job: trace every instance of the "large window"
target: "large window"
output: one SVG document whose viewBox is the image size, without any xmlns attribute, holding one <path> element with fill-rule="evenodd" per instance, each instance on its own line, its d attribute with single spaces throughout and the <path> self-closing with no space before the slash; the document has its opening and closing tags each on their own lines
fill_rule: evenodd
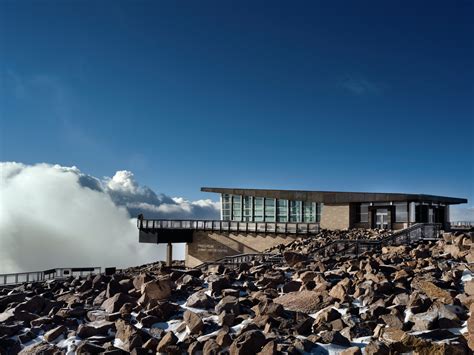
<svg viewBox="0 0 474 355">
<path fill-rule="evenodd" d="M 264 213 L 263 215 L 264 207 L 264 198 L 259 197 L 255 197 L 254 200 L 254 221 L 258 222 L 262 222 L 264 219 Z"/>
<path fill-rule="evenodd" d="M 321 217 L 322 205 L 321 203 L 316 203 L 316 222 L 320 222 L 321 221 Z"/>
<path fill-rule="evenodd" d="M 265 221 L 268 222 L 275 222 L 275 201 L 277 201 L 273 198 L 265 198 Z"/>
<path fill-rule="evenodd" d="M 222 194 L 221 198 L 222 220 L 265 222 L 281 222 L 285 223 L 290 222 L 298 222 L 314 223 L 320 221 L 321 209 L 321 204 L 313 202 L 292 201 L 285 199 L 281 199 Z"/>
<path fill-rule="evenodd" d="M 290 222 L 301 222 L 302 210 L 302 202 L 300 201 L 290 201 Z"/>
<path fill-rule="evenodd" d="M 362 223 L 368 223 L 369 205 L 369 203 L 364 203 L 360 204 L 360 215 L 359 221 Z"/>
<path fill-rule="evenodd" d="M 303 221 L 306 222 L 316 222 L 316 203 L 312 202 L 305 201 L 304 203 L 303 201 Z"/>
<path fill-rule="evenodd" d="M 245 196 L 244 198 L 243 196 L 243 221 L 252 221 L 253 217 L 252 213 L 253 211 L 253 202 L 252 200 L 253 198 L 249 196 Z"/>
<path fill-rule="evenodd" d="M 232 206 L 232 220 L 236 221 L 240 221 L 242 217 L 242 198 L 243 197 L 234 195 L 232 198 L 233 201 Z"/>
<path fill-rule="evenodd" d="M 288 200 L 277 200 L 277 221 L 280 222 L 288 222 Z"/>
<path fill-rule="evenodd" d="M 231 195 L 227 194 L 222 194 L 222 219 L 225 220 L 230 220 L 231 218 Z"/>
<path fill-rule="evenodd" d="M 395 208 L 395 221 L 398 222 L 408 222 L 408 206 L 407 202 L 396 202 L 395 204 L 394 202 Z"/>
</svg>

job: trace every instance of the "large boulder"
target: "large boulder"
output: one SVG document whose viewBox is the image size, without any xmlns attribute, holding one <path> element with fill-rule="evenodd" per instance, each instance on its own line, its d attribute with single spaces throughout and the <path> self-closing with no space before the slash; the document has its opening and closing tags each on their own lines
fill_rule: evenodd
<svg viewBox="0 0 474 355">
<path fill-rule="evenodd" d="M 273 300 L 274 302 L 282 305 L 287 310 L 300 312 L 307 313 L 314 313 L 324 308 L 332 303 L 330 297 L 326 294 L 318 292 L 306 290 L 302 290 L 304 291 L 291 292 L 278 297 Z"/>
<path fill-rule="evenodd" d="M 113 313 L 118 312 L 123 305 L 127 303 L 131 303 L 134 304 L 136 303 L 135 299 L 134 299 L 128 295 L 123 293 L 118 293 L 113 296 L 107 299 L 102 303 L 101 308 L 105 310 L 105 311 L 109 313 Z"/>
<path fill-rule="evenodd" d="M 85 324 L 80 324 L 77 330 L 77 336 L 83 338 L 88 338 L 94 336 L 106 336 L 110 330 L 114 329 L 116 325 L 112 322 L 104 321 L 98 321 Z"/>
<path fill-rule="evenodd" d="M 331 306 L 325 309 L 321 310 L 316 317 L 314 322 L 316 325 L 320 325 L 327 324 L 333 321 L 341 318 L 341 313 L 340 313 Z"/>
<path fill-rule="evenodd" d="M 151 276 L 145 273 L 141 273 L 133 279 L 133 285 L 136 290 L 141 290 L 142 285 L 149 282 L 153 280 Z"/>
<path fill-rule="evenodd" d="M 104 348 L 93 343 L 89 341 L 82 341 L 77 347 L 76 351 L 75 352 L 76 355 L 82 355 L 99 354 L 103 353 L 105 350 Z"/>
<path fill-rule="evenodd" d="M 165 334 L 160 341 L 156 349 L 157 352 L 162 353 L 166 353 L 170 350 L 168 349 L 178 342 L 178 338 L 174 335 L 174 333 L 170 331 Z"/>
<path fill-rule="evenodd" d="M 449 292 L 437 286 L 432 282 L 424 280 L 414 280 L 412 283 L 412 287 L 419 290 L 428 296 L 432 300 L 438 300 L 444 303 L 449 304 L 453 304 L 453 298 Z"/>
<path fill-rule="evenodd" d="M 372 340 L 364 349 L 364 353 L 367 355 L 386 355 L 391 353 L 391 352 L 388 346 L 382 342 L 377 340 Z"/>
<path fill-rule="evenodd" d="M 159 302 L 152 308 L 147 311 L 148 316 L 153 316 L 157 317 L 160 321 L 164 322 L 168 320 L 175 314 L 179 311 L 180 307 L 177 305 L 173 303 L 166 301 L 164 302 Z"/>
<path fill-rule="evenodd" d="M 231 345 L 229 351 L 231 355 L 240 355 L 255 354 L 263 349 L 266 343 L 267 342 L 264 333 L 258 330 L 249 330 L 237 337 Z"/>
<path fill-rule="evenodd" d="M 197 334 L 203 330 L 204 324 L 200 316 L 197 314 L 188 310 L 186 310 L 183 315 L 183 319 L 190 332 L 190 334 Z"/>
<path fill-rule="evenodd" d="M 209 285 L 209 290 L 210 288 L 212 295 L 216 295 L 220 294 L 222 290 L 230 287 L 231 285 L 228 278 L 222 276 L 216 275 L 215 276 L 214 274 L 209 276 L 207 280 Z"/>
<path fill-rule="evenodd" d="M 41 314 L 42 311 L 48 301 L 43 298 L 42 296 L 36 295 L 26 301 L 18 304 L 15 308 L 15 311 L 25 311 L 31 313 L 37 314 Z"/>
<path fill-rule="evenodd" d="M 233 296 L 224 296 L 220 301 L 215 307 L 215 312 L 219 314 L 223 311 L 230 312 L 230 313 L 239 314 L 240 312 L 240 306 L 239 299 Z"/>
<path fill-rule="evenodd" d="M 323 343 L 330 344 L 334 344 L 342 346 L 350 346 L 350 341 L 344 336 L 337 331 L 323 331 L 318 335 L 320 335 L 322 344 Z"/>
<path fill-rule="evenodd" d="M 141 286 L 141 292 L 142 296 L 140 301 L 145 302 L 149 302 L 153 300 L 164 300 L 169 298 L 172 292 L 173 284 L 171 280 L 167 279 L 152 281 L 146 283 Z"/>
<path fill-rule="evenodd" d="M 187 300 L 186 305 L 188 307 L 203 309 L 209 309 L 214 307 L 214 302 L 211 297 L 208 296 L 203 290 L 196 292 L 189 296 Z"/>
<path fill-rule="evenodd" d="M 124 292 L 121 285 L 116 279 L 112 278 L 107 285 L 105 297 L 108 298 L 109 298 L 120 292 Z"/>
<path fill-rule="evenodd" d="M 121 340 L 122 346 L 125 350 L 130 351 L 137 347 L 142 347 L 143 341 L 138 331 L 138 329 L 133 326 L 125 321 L 120 319 L 115 322 L 116 332 L 116 338 Z"/>
<path fill-rule="evenodd" d="M 60 325 L 50 330 L 44 334 L 44 338 L 47 342 L 51 342 L 55 340 L 62 335 L 63 335 L 67 332 L 67 328 L 63 325 Z"/>
<path fill-rule="evenodd" d="M 21 355 L 28 355 L 35 354 L 48 355 L 59 354 L 61 353 L 61 349 L 54 345 L 50 344 L 46 342 L 41 342 L 29 346 L 22 349 L 18 354 Z"/>
<path fill-rule="evenodd" d="M 329 295 L 334 298 L 339 299 L 337 300 L 343 301 L 345 300 L 347 296 L 347 292 L 346 287 L 345 288 L 342 284 L 338 283 L 330 290 Z"/>
<path fill-rule="evenodd" d="M 464 285 L 464 290 L 466 294 L 470 296 L 474 296 L 474 279 L 467 281 Z"/>
<path fill-rule="evenodd" d="M 221 353 L 222 347 L 217 341 L 218 340 L 210 339 L 206 341 L 203 347 L 202 354 L 205 355 L 217 355 Z"/>
</svg>

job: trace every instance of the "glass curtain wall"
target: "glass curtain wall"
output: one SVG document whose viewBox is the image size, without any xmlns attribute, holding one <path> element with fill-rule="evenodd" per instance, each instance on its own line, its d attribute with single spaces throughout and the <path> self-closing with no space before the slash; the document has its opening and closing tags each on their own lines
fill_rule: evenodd
<svg viewBox="0 0 474 355">
<path fill-rule="evenodd" d="M 227 194 L 222 194 L 222 218 L 224 221 L 231 220 L 231 195 Z"/>
<path fill-rule="evenodd" d="M 309 223 L 316 222 L 316 204 L 317 203 L 304 201 L 303 204 L 303 221 Z"/>
<path fill-rule="evenodd" d="M 253 203 L 252 199 L 254 199 L 250 196 L 244 196 L 243 199 L 243 221 L 252 221 L 253 219 Z"/>
<path fill-rule="evenodd" d="M 301 222 L 302 220 L 302 201 L 290 201 L 290 222 Z"/>
<path fill-rule="evenodd" d="M 275 222 L 275 206 L 276 200 L 272 198 L 265 198 L 265 221 L 268 222 Z"/>
<path fill-rule="evenodd" d="M 232 196 L 233 203 L 232 204 L 232 220 L 237 221 L 241 221 L 242 215 L 242 198 L 243 197 L 234 195 L 235 196 Z"/>
<path fill-rule="evenodd" d="M 254 222 L 297 222 L 314 223 L 320 221 L 321 211 L 321 204 L 313 202 L 293 201 L 282 199 L 269 198 L 223 194 L 221 196 L 222 219 L 226 220 Z"/>
<path fill-rule="evenodd" d="M 254 221 L 257 222 L 262 222 L 264 219 L 264 198 L 258 197 L 254 197 Z"/>
<path fill-rule="evenodd" d="M 277 221 L 280 222 L 288 222 L 288 200 L 277 200 Z"/>
</svg>

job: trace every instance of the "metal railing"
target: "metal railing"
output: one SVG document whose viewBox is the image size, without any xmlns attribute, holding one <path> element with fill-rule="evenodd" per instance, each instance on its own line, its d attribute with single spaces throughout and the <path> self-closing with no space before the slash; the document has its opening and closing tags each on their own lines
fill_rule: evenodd
<svg viewBox="0 0 474 355">
<path fill-rule="evenodd" d="M 255 261 L 257 261 L 263 264 L 272 264 L 278 262 L 282 262 L 283 258 L 281 254 L 269 253 L 249 253 L 245 254 L 241 254 L 229 256 L 224 257 L 218 260 L 205 262 L 195 267 L 196 268 L 200 268 L 211 265 L 223 264 L 226 265 L 239 265 L 243 263 L 249 263 Z"/>
<path fill-rule="evenodd" d="M 428 240 L 435 240 L 439 239 L 441 230 L 441 224 L 420 223 L 411 226 L 405 229 L 400 230 L 378 240 L 368 239 L 343 239 L 335 240 L 317 249 L 314 253 L 317 254 L 328 256 L 336 254 L 349 254 L 357 256 L 368 251 L 381 251 L 382 247 L 386 246 L 407 245 L 416 242 Z"/>
<path fill-rule="evenodd" d="M 101 267 L 81 267 L 79 268 L 55 268 L 42 271 L 25 272 L 17 273 L 12 273 L 0 274 L 0 286 L 5 286 L 19 284 L 26 282 L 37 282 L 55 279 L 59 279 L 64 278 L 71 276 L 82 276 L 92 274 L 101 274 Z"/>
<path fill-rule="evenodd" d="M 472 221 L 453 221 L 449 222 L 449 227 L 452 229 L 473 229 L 474 227 L 474 222 Z"/>
<path fill-rule="evenodd" d="M 310 223 L 256 222 L 246 222 L 214 220 L 172 220 L 150 219 L 137 219 L 137 227 L 142 230 L 150 230 L 150 231 L 163 229 L 188 230 L 206 230 L 224 232 L 266 233 L 297 234 L 314 234 L 320 232 L 319 223 Z"/>
</svg>

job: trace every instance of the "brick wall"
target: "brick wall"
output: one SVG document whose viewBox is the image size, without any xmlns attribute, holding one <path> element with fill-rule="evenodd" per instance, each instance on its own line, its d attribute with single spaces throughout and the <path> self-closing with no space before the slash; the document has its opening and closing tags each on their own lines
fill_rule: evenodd
<svg viewBox="0 0 474 355">
<path fill-rule="evenodd" d="M 186 255 L 185 264 L 189 267 L 194 267 L 206 261 L 213 261 L 228 256 L 246 253 L 262 252 L 266 249 L 279 244 L 287 244 L 300 236 L 295 235 L 271 234 L 235 233 L 204 231 L 195 231 L 193 234 L 193 243 L 186 243 Z"/>
</svg>

